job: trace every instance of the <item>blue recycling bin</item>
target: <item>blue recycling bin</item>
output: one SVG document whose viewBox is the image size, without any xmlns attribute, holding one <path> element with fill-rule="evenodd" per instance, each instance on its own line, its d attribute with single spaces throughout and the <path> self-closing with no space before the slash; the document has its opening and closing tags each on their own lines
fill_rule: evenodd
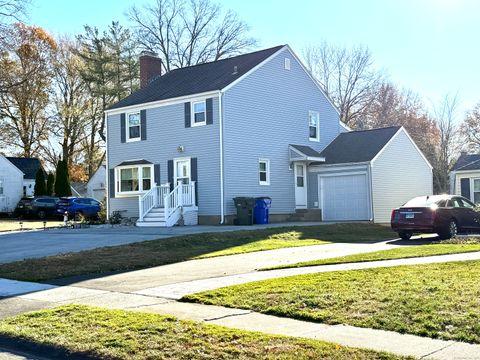
<svg viewBox="0 0 480 360">
<path fill-rule="evenodd" d="M 270 210 L 272 200 L 268 197 L 258 197 L 260 198 L 256 198 L 254 210 L 254 219 L 256 224 L 268 224 L 269 222 L 269 208 Z"/>
</svg>

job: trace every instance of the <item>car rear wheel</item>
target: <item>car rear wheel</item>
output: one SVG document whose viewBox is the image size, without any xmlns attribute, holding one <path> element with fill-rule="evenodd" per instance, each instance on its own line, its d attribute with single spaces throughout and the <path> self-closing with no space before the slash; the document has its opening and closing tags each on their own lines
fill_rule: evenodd
<svg viewBox="0 0 480 360">
<path fill-rule="evenodd" d="M 458 232 L 458 229 L 456 221 L 453 218 L 449 223 L 447 227 L 444 231 L 439 232 L 439 235 L 440 239 L 445 240 L 456 237 Z"/>
<path fill-rule="evenodd" d="M 37 213 L 38 218 L 43 219 L 45 219 L 47 214 L 46 215 L 46 211 L 44 210 L 39 210 Z"/>
<path fill-rule="evenodd" d="M 409 240 L 412 236 L 413 234 L 411 232 L 403 231 L 398 233 L 399 237 L 404 240 Z"/>
</svg>

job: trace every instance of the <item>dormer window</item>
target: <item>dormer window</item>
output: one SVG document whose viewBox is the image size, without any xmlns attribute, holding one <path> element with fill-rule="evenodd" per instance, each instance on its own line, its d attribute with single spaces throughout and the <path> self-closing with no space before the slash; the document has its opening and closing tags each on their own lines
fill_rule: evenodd
<svg viewBox="0 0 480 360">
<path fill-rule="evenodd" d="M 309 111 L 309 140 L 312 141 L 316 141 L 318 142 L 320 138 L 319 129 L 319 113 L 316 111 Z"/>
<path fill-rule="evenodd" d="M 285 58 L 284 61 L 284 67 L 286 70 L 290 70 L 291 67 L 290 64 L 291 66 L 290 62 L 290 58 Z"/>
<path fill-rule="evenodd" d="M 192 126 L 196 126 L 205 125 L 206 123 L 206 105 L 205 101 L 198 101 L 200 102 L 195 102 L 192 104 L 193 110 L 193 122 Z"/>
<path fill-rule="evenodd" d="M 141 136 L 140 114 L 141 113 L 137 112 L 136 113 L 132 113 L 128 114 L 127 125 L 127 131 L 126 137 L 127 141 L 135 141 L 140 140 Z"/>
</svg>

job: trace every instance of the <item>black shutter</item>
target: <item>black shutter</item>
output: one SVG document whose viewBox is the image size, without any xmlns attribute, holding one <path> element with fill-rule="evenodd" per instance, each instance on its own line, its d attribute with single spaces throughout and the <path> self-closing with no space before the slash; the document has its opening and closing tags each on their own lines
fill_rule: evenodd
<svg viewBox="0 0 480 360">
<path fill-rule="evenodd" d="M 114 169 L 110 169 L 109 172 L 109 190 L 110 198 L 115 198 L 115 171 Z"/>
<path fill-rule="evenodd" d="M 173 181 L 173 160 L 168 160 L 167 165 L 167 169 L 168 181 L 170 184 L 170 190 L 173 190 L 174 186 Z"/>
<path fill-rule="evenodd" d="M 146 114 L 146 110 L 142 110 L 140 111 L 141 123 L 141 140 L 146 140 L 147 138 L 147 123 Z"/>
<path fill-rule="evenodd" d="M 471 200 L 470 197 L 470 179 L 468 178 L 462 178 L 460 179 L 461 189 L 461 195 L 466 198 Z"/>
<path fill-rule="evenodd" d="M 213 124 L 213 100 L 212 98 L 208 98 L 207 100 L 206 98 L 206 124 L 208 125 Z"/>
<path fill-rule="evenodd" d="M 190 102 L 186 102 L 184 105 L 185 112 L 184 110 L 185 116 L 185 128 L 187 128 L 191 127 L 191 106 Z"/>
<path fill-rule="evenodd" d="M 154 181 L 158 187 L 161 183 L 160 182 L 160 164 L 154 164 Z"/>
<path fill-rule="evenodd" d="M 126 118 L 125 113 L 121 113 L 120 116 L 120 121 L 121 139 L 121 143 L 125 143 L 126 141 Z"/>
<path fill-rule="evenodd" d="M 196 204 L 198 207 L 198 178 L 197 167 L 198 169 L 197 162 L 197 158 L 191 158 L 191 180 L 194 181 L 195 181 L 195 192 Z"/>
</svg>

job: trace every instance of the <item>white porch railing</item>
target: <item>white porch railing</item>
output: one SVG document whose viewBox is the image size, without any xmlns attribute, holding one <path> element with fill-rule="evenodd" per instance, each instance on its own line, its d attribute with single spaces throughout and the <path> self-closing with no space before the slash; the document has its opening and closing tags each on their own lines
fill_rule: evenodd
<svg viewBox="0 0 480 360">
<path fill-rule="evenodd" d="M 195 182 L 191 182 L 188 184 L 184 184 L 179 182 L 175 188 L 164 198 L 165 218 L 166 226 L 172 226 L 177 223 L 181 216 L 181 211 L 182 207 L 187 206 L 195 206 L 196 202 L 195 191 Z"/>
<path fill-rule="evenodd" d="M 155 185 L 148 191 L 139 197 L 139 221 L 143 221 L 144 217 L 152 208 L 157 207 L 163 207 L 164 198 L 169 192 L 169 188 L 170 186 L 168 182 L 167 184 L 163 184 L 159 186 Z"/>
</svg>

